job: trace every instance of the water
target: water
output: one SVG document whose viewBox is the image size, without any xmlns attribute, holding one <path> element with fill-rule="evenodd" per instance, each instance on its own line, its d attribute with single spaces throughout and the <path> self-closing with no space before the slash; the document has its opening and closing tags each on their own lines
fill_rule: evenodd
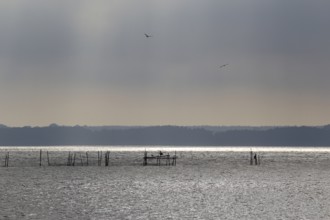
<svg viewBox="0 0 330 220">
<path fill-rule="evenodd" d="M 0 151 L 37 151 L 41 150 L 50 151 L 110 151 L 139 152 L 147 150 L 148 151 L 157 151 L 161 150 L 166 151 L 176 151 L 191 152 L 189 151 L 198 152 L 248 152 L 252 150 L 259 152 L 330 152 L 330 147 L 289 147 L 262 147 L 240 146 L 235 147 L 229 146 L 221 146 L 217 147 L 203 146 L 186 146 L 182 147 L 170 146 L 37 146 L 33 146 L 29 147 L 25 146 L 0 146 Z"/>
<path fill-rule="evenodd" d="M 250 147 L 242 147 L 240 151 L 235 148 L 188 148 L 150 147 L 146 148 L 150 153 L 162 150 L 172 154 L 176 151 L 178 157 L 177 166 L 142 166 L 142 159 L 145 147 L 140 148 L 132 147 L 98 147 L 88 147 L 43 147 L 44 152 L 49 150 L 52 166 L 47 166 L 47 162 L 43 159 L 43 166 L 39 168 L 39 147 L 33 149 L 21 147 L 9 148 L 0 148 L 1 164 L 4 157 L 4 153 L 10 150 L 11 160 L 9 168 L 0 167 L 0 219 L 330 219 L 330 189 L 329 185 L 330 177 L 330 156 L 328 148 L 319 148 L 315 150 L 304 148 L 251 148 L 262 156 L 261 166 L 249 166 L 249 155 Z M 110 150 L 110 166 L 84 166 L 66 167 L 65 164 L 68 151 L 84 152 L 89 151 L 91 159 L 97 156 L 97 150 Z"/>
</svg>

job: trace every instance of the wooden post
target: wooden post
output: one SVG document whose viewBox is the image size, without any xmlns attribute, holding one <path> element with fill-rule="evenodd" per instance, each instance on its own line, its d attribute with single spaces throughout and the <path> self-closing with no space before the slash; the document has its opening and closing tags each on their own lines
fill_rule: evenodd
<svg viewBox="0 0 330 220">
<path fill-rule="evenodd" d="M 86 152 L 87 165 L 88 166 L 89 165 L 88 156 L 88 152 Z"/>
<path fill-rule="evenodd" d="M 72 155 L 70 151 L 69 154 L 69 166 L 72 166 L 73 164 L 73 152 Z"/>
<path fill-rule="evenodd" d="M 176 165 L 176 161 L 177 157 L 176 154 L 176 150 L 175 153 L 175 167 Z"/>
<path fill-rule="evenodd" d="M 105 161 L 105 166 L 107 166 L 107 153 L 106 151 L 104 157 L 105 155 L 105 160 L 104 163 Z"/>
<path fill-rule="evenodd" d="M 67 166 L 70 166 L 70 151 L 69 151 L 67 159 Z"/>
<path fill-rule="evenodd" d="M 98 151 L 98 166 L 101 166 L 102 156 L 102 151 Z"/>
<path fill-rule="evenodd" d="M 9 167 L 9 152 L 7 152 L 7 160 L 6 167 Z"/>
<path fill-rule="evenodd" d="M 262 164 L 261 163 L 261 159 L 260 161 L 261 157 L 262 156 L 258 155 L 258 165 Z"/>
<path fill-rule="evenodd" d="M 39 166 L 43 165 L 42 164 L 42 150 L 40 150 L 40 157 Z"/>
<path fill-rule="evenodd" d="M 253 165 L 253 152 L 251 148 L 250 155 L 250 165 Z"/>
<path fill-rule="evenodd" d="M 100 152 L 98 150 L 98 166 L 100 166 L 100 158 L 99 160 L 100 154 L 99 156 Z"/>
<path fill-rule="evenodd" d="M 105 154 L 105 166 L 108 166 L 109 164 L 110 153 L 108 150 Z"/>
<path fill-rule="evenodd" d="M 47 156 L 48 166 L 50 166 L 49 153 L 47 150 Z"/>
<path fill-rule="evenodd" d="M 80 154 L 81 166 L 83 166 L 83 161 L 81 153 Z"/>
<path fill-rule="evenodd" d="M 75 166 L 76 153 L 75 152 L 73 158 L 73 162 L 72 166 Z"/>
<path fill-rule="evenodd" d="M 144 156 L 144 160 L 143 165 L 146 166 L 147 164 L 147 152 L 145 149 Z"/>
<path fill-rule="evenodd" d="M 98 153 L 98 158 L 97 163 L 98 161 L 98 167 L 99 165 L 99 150 Z"/>
<path fill-rule="evenodd" d="M 5 158 L 5 163 L 4 167 L 8 167 L 9 165 L 9 152 L 7 152 Z"/>
</svg>

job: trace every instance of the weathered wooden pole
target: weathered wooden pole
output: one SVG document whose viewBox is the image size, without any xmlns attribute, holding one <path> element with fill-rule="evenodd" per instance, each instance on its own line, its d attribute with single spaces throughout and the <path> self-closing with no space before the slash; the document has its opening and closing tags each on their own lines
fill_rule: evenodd
<svg viewBox="0 0 330 220">
<path fill-rule="evenodd" d="M 49 152 L 47 150 L 47 156 L 48 166 L 50 166 Z"/>
<path fill-rule="evenodd" d="M 100 151 L 98 151 L 98 166 L 101 166 L 101 161 L 102 153 L 101 155 Z"/>
<path fill-rule="evenodd" d="M 67 163 L 67 166 L 71 166 L 72 160 L 71 152 L 69 151 Z"/>
<path fill-rule="evenodd" d="M 74 153 L 72 166 L 75 166 L 76 153 Z"/>
<path fill-rule="evenodd" d="M 88 156 L 88 152 L 86 152 L 87 165 L 88 167 L 89 165 Z"/>
<path fill-rule="evenodd" d="M 70 151 L 69 151 L 67 159 L 67 166 L 69 166 L 69 161 L 70 155 Z"/>
<path fill-rule="evenodd" d="M 80 154 L 81 166 L 83 166 L 83 161 L 81 153 Z"/>
<path fill-rule="evenodd" d="M 6 167 L 9 167 L 9 152 L 7 152 L 7 158 L 6 163 Z"/>
<path fill-rule="evenodd" d="M 42 150 L 40 150 L 40 157 L 39 166 L 42 166 Z"/>
<path fill-rule="evenodd" d="M 105 166 L 108 166 L 109 165 L 109 161 L 110 155 L 109 157 L 110 153 L 108 150 L 105 154 Z"/>
<path fill-rule="evenodd" d="M 109 164 L 109 151 L 107 151 L 107 167 Z"/>
<path fill-rule="evenodd" d="M 253 152 L 251 148 L 250 155 L 250 165 L 253 165 Z"/>
<path fill-rule="evenodd" d="M 4 167 L 8 167 L 9 161 L 9 152 L 7 152 L 5 156 L 5 163 Z"/>
<path fill-rule="evenodd" d="M 175 167 L 176 165 L 176 161 L 177 157 L 176 154 L 176 150 L 175 153 Z"/>
<path fill-rule="evenodd" d="M 146 166 L 147 164 L 147 152 L 145 149 L 144 156 L 143 160 L 144 158 L 143 162 L 143 165 Z"/>
</svg>

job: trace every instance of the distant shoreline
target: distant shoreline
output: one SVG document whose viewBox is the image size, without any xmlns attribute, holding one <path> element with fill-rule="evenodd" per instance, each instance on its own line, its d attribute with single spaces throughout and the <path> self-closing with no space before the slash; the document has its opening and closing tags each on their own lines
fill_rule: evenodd
<svg viewBox="0 0 330 220">
<path fill-rule="evenodd" d="M 116 128 L 106 126 L 97 128 L 76 126 L 72 127 L 52 125 L 47 127 L 22 127 L 18 128 L 4 127 L 0 127 L 0 146 L 100 146 L 198 146 L 249 146 L 253 147 L 258 146 L 285 146 L 292 147 L 299 146 L 303 147 L 320 146 L 326 147 L 330 146 L 330 125 L 319 127 L 309 127 L 305 126 L 299 127 L 272 127 L 267 129 L 263 127 L 257 128 L 233 128 L 225 130 L 215 127 L 211 128 L 206 126 L 196 127 L 168 126 L 138 127 L 124 127 Z"/>
</svg>

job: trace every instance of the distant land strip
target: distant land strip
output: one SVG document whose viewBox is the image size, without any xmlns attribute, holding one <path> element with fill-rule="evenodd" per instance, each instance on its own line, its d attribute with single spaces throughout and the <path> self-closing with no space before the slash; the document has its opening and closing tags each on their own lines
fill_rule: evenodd
<svg viewBox="0 0 330 220">
<path fill-rule="evenodd" d="M 8 127 L 4 125 L 0 125 L 0 146 L 34 146 L 99 145 L 127 145 L 186 146 L 330 146 L 330 125 L 314 127 L 310 126 L 266 127 L 230 126 L 60 126 L 52 123 L 49 127 L 32 127 L 28 126 L 22 127 Z"/>
</svg>

